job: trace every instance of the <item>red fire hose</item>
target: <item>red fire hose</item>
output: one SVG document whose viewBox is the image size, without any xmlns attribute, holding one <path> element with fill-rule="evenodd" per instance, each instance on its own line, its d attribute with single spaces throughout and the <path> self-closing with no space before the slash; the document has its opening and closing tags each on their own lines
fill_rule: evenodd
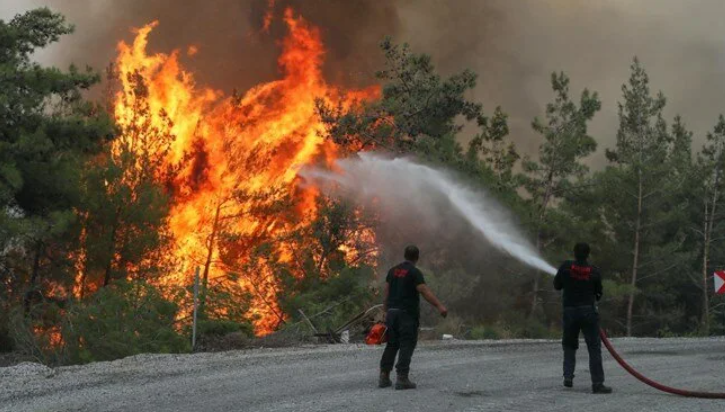
<svg viewBox="0 0 725 412">
<path fill-rule="evenodd" d="M 616 361 L 628 372 L 633 376 L 642 382 L 661 391 L 681 396 L 698 398 L 717 399 L 725 399 L 725 393 L 720 393 L 700 392 L 685 390 L 674 388 L 660 384 L 644 376 L 633 368 L 616 352 L 603 329 L 600 329 L 600 334 L 602 341 L 609 352 Z"/>
</svg>

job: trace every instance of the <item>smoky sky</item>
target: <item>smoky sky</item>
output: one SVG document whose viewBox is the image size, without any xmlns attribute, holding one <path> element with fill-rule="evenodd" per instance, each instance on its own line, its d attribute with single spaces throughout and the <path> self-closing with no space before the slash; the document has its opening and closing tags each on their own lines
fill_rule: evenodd
<svg viewBox="0 0 725 412">
<path fill-rule="evenodd" d="M 276 61 L 281 49 L 281 42 L 286 30 L 282 20 L 283 10 L 290 6 L 311 23 L 319 27 L 327 49 L 325 73 L 328 80 L 350 86 L 369 85 L 374 79 L 373 75 L 382 60 L 377 50 L 380 40 L 387 34 L 394 34 L 400 25 L 393 3 L 381 3 L 359 0 L 331 1 L 275 1 L 273 22 L 268 33 L 261 33 L 264 16 L 269 8 L 266 0 L 68 0 L 10 0 L 8 5 L 0 5 L 0 18 L 8 18 L 21 11 L 44 5 L 62 13 L 76 26 L 76 32 L 39 56 L 44 63 L 89 65 L 101 69 L 110 63 L 116 55 L 116 45 L 121 40 L 132 41 L 131 29 L 158 20 L 160 25 L 150 34 L 150 51 L 168 52 L 175 49 L 186 49 L 190 44 L 198 47 L 199 53 L 192 58 L 184 58 L 184 65 L 192 71 L 199 83 L 223 90 L 245 90 L 261 82 L 269 81 L 279 77 Z M 359 15 L 351 10 L 360 10 Z"/>
<path fill-rule="evenodd" d="M 541 139 L 530 131 L 532 117 L 542 114 L 552 95 L 549 82 L 551 72 L 563 70 L 571 77 L 574 97 L 585 87 L 600 93 L 604 106 L 589 129 L 601 146 L 589 162 L 596 167 L 604 165 L 603 150 L 614 145 L 617 122 L 617 103 L 621 98 L 621 85 L 627 80 L 632 57 L 638 56 L 649 73 L 653 91 L 662 90 L 668 99 L 667 117 L 682 114 L 689 127 L 695 131 L 698 146 L 725 106 L 725 25 L 721 24 L 725 3 L 719 0 L 602 0 L 596 1 L 554 0 L 276 0 L 275 19 L 268 34 L 259 33 L 268 7 L 267 0 L 3 0 L 0 6 L 0 19 L 10 19 L 14 14 L 41 5 L 63 12 L 76 27 L 76 33 L 36 57 L 43 63 L 91 65 L 101 69 L 114 59 L 117 41 L 133 39 L 129 29 L 159 19 L 160 25 L 151 36 L 151 51 L 167 51 L 196 44 L 201 53 L 183 63 L 193 71 L 199 83 L 230 92 L 234 89 L 243 91 L 256 84 L 279 77 L 276 61 L 285 29 L 280 17 L 283 9 L 289 5 L 320 29 L 327 49 L 325 74 L 330 82 L 351 86 L 369 84 L 383 61 L 377 45 L 387 34 L 399 42 L 410 42 L 414 50 L 430 54 L 442 73 L 451 74 L 469 68 L 479 74 L 478 87 L 469 96 L 482 102 L 489 113 L 498 104 L 510 115 L 512 137 L 524 153 L 534 154 Z"/>
</svg>

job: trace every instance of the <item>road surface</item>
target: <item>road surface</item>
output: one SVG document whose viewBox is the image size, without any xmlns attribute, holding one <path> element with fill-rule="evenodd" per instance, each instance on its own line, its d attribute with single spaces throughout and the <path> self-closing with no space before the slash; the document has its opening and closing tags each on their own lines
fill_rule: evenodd
<svg viewBox="0 0 725 412">
<path fill-rule="evenodd" d="M 635 381 L 605 353 L 606 381 L 616 390 L 613 395 L 590 395 L 586 350 L 580 350 L 578 374 L 573 390 L 563 388 L 560 376 L 561 348 L 556 341 L 500 341 L 496 342 L 442 342 L 422 343 L 414 356 L 411 377 L 420 385 L 417 391 L 398 391 L 376 388 L 377 364 L 382 348 L 348 345 L 287 349 L 267 349 L 209 354 L 179 355 L 142 355 L 121 360 L 52 370 L 36 365 L 24 365 L 0 369 L 0 411 L 54 411 L 126 411 L 137 412 L 186 411 L 223 412 L 246 411 L 509 411 L 541 412 L 546 411 L 725 411 L 725 401 L 686 399 L 658 392 Z M 628 361 L 647 375 L 665 384 L 701 390 L 725 391 L 725 339 L 615 339 L 614 344 Z"/>
</svg>

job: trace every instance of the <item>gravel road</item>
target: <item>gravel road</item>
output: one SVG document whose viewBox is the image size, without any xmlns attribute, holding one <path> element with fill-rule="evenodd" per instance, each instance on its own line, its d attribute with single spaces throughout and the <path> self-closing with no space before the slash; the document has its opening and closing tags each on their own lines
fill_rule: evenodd
<svg viewBox="0 0 725 412">
<path fill-rule="evenodd" d="M 573 390 L 562 388 L 560 376 L 561 349 L 558 341 L 422 342 L 414 357 L 411 377 L 420 385 L 417 391 L 398 391 L 376 388 L 377 364 L 382 348 L 350 345 L 277 350 L 267 349 L 209 354 L 179 355 L 142 355 L 111 362 L 52 369 L 33 364 L 23 364 L 9 368 L 0 368 L 0 411 L 24 412 L 71 411 L 202 411 L 207 412 L 264 411 L 531 411 L 725 411 L 725 401 L 687 399 L 661 393 L 641 384 L 623 371 L 606 353 L 605 368 L 608 383 L 616 389 L 613 395 L 590 395 L 586 349 L 579 352 L 579 369 Z M 666 384 L 694 389 L 725 392 L 725 339 L 620 339 L 613 342 L 627 360 L 647 375 Z"/>
</svg>

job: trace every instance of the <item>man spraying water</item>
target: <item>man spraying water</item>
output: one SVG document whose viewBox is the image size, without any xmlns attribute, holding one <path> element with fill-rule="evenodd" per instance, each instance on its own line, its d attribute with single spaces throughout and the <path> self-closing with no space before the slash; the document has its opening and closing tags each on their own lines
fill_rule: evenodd
<svg viewBox="0 0 725 412">
<path fill-rule="evenodd" d="M 420 307 L 419 295 L 423 296 L 430 304 L 437 308 L 443 318 L 447 316 L 447 309 L 436 297 L 426 285 L 423 275 L 416 267 L 419 257 L 419 249 L 414 245 L 406 247 L 404 254 L 405 261 L 389 270 L 386 279 L 384 294 L 384 308 L 386 315 L 386 322 L 388 337 L 388 341 L 380 363 L 380 370 L 379 387 L 383 388 L 392 386 L 390 375 L 397 354 L 399 360 L 396 366 L 397 378 L 395 389 L 415 389 L 417 385 L 409 380 L 410 362 L 417 343 Z"/>
<path fill-rule="evenodd" d="M 458 182 L 449 174 L 402 158 L 392 159 L 369 153 L 362 153 L 355 158 L 338 160 L 336 167 L 341 173 L 314 168 L 302 170 L 299 175 L 329 191 L 363 203 L 372 204 L 381 212 L 394 212 L 388 216 L 394 222 L 397 210 L 405 217 L 412 216 L 418 220 L 435 219 L 440 211 L 430 207 L 430 199 L 443 197 L 450 202 L 444 210 L 448 213 L 456 213 L 470 224 L 490 245 L 529 266 L 556 277 L 554 282 L 557 289 L 564 290 L 564 362 L 565 386 L 572 386 L 579 332 L 583 330 L 589 351 L 594 393 L 611 393 L 612 389 L 605 386 L 601 355 L 602 341 L 618 363 L 637 379 L 659 390 L 683 396 L 716 399 L 725 399 L 725 393 L 698 392 L 669 387 L 650 380 L 629 366 L 616 352 L 603 331 L 598 331 L 599 316 L 595 305 L 602 293 L 600 272 L 588 263 L 589 247 L 585 244 L 576 245 L 575 260 L 564 262 L 558 271 L 547 263 L 520 233 L 510 217 L 500 206 L 482 191 L 472 189 Z M 408 371 L 417 336 L 417 317 L 401 321 L 405 316 L 388 315 L 388 323 L 393 341 L 386 350 L 381 363 L 380 387 L 392 386 L 389 375 L 398 354 L 399 377 L 405 377 L 401 382 L 401 389 L 415 387 L 401 371 Z M 421 273 L 418 286 L 413 282 L 415 293 L 415 308 L 419 305 L 418 295 L 424 287 Z M 434 296 L 428 291 L 424 296 L 446 316 L 447 311 L 429 298 Z M 386 282 L 386 304 L 392 291 L 391 282 Z M 417 251 L 414 259 L 401 265 L 415 265 Z M 398 303 L 389 303 L 388 308 L 397 308 Z M 413 332 L 403 336 L 403 330 Z"/>
<path fill-rule="evenodd" d="M 587 263 L 591 248 L 585 243 L 578 243 L 574 249 L 575 260 L 565 261 L 558 270 L 554 280 L 554 286 L 556 290 L 563 290 L 563 337 L 562 342 L 564 353 L 564 360 L 563 367 L 565 387 L 572 387 L 580 332 L 583 332 L 588 350 L 593 393 L 600 394 L 607 394 L 612 392 L 611 388 L 604 385 L 604 375 L 601 352 L 601 342 L 599 334 L 599 316 L 596 304 L 602 297 L 602 281 L 599 269 Z"/>
</svg>

